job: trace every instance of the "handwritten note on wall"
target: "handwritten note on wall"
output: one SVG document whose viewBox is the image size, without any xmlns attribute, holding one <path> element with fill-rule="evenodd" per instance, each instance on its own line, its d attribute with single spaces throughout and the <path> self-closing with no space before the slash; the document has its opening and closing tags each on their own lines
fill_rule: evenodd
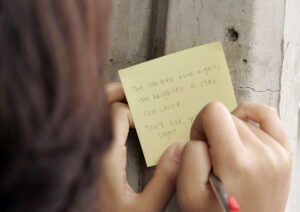
<svg viewBox="0 0 300 212">
<path fill-rule="evenodd" d="M 120 78 L 125 91 L 128 102 L 133 118 L 138 135 L 145 158 L 148 167 L 156 165 L 163 152 L 173 143 L 178 142 L 187 142 L 189 138 L 191 126 L 195 117 L 207 103 L 214 101 L 222 101 L 231 112 L 237 105 L 229 73 L 221 42 L 216 42 L 169 55 L 125 69 L 119 71 Z"/>
</svg>

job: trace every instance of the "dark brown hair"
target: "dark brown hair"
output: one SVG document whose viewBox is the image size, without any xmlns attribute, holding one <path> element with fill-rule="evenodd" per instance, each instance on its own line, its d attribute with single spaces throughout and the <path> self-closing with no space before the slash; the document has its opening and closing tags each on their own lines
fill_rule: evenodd
<svg viewBox="0 0 300 212">
<path fill-rule="evenodd" d="M 0 0 L 0 159 L 0 211 L 92 211 L 97 189 L 97 180 L 99 176 L 99 162 L 101 154 L 107 147 L 111 141 L 110 120 L 104 89 L 106 57 L 107 51 L 107 34 L 109 10 L 108 2 L 103 0 Z"/>
</svg>

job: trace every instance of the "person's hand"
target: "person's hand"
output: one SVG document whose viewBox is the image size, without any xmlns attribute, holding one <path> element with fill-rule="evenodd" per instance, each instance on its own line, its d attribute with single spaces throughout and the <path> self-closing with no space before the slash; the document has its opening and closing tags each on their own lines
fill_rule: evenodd
<svg viewBox="0 0 300 212">
<path fill-rule="evenodd" d="M 220 103 L 211 103 L 204 108 L 196 118 L 192 127 L 190 137 L 192 141 L 187 144 L 182 155 L 181 165 L 177 183 L 177 197 L 181 210 L 190 212 L 208 211 L 212 212 L 221 211 L 219 204 L 208 182 L 208 178 L 211 168 L 222 182 L 229 195 L 234 196 L 240 204 L 241 212 L 283 212 L 285 207 L 289 191 L 291 170 L 291 158 L 288 141 L 285 132 L 275 109 L 256 103 L 242 103 L 231 115 L 225 107 Z M 258 127 L 249 123 L 248 120 L 258 123 Z"/>
<path fill-rule="evenodd" d="M 107 85 L 108 99 L 111 104 L 111 110 L 113 126 L 113 133 L 114 137 L 111 146 L 102 159 L 101 164 L 101 177 L 99 186 L 100 190 L 99 200 L 97 204 L 100 211 L 118 212 L 120 211 L 124 212 L 128 211 L 132 212 L 139 211 L 147 212 L 148 211 L 162 211 L 173 192 L 176 185 L 177 174 L 179 167 L 179 163 L 184 145 L 182 144 L 175 144 L 168 149 L 161 158 L 154 174 L 154 175 L 142 193 L 136 194 L 127 182 L 126 175 L 126 148 L 125 144 L 128 134 L 130 128 L 134 126 L 130 111 L 127 104 L 121 102 L 125 97 L 123 89 L 120 83 L 114 83 Z"/>
</svg>

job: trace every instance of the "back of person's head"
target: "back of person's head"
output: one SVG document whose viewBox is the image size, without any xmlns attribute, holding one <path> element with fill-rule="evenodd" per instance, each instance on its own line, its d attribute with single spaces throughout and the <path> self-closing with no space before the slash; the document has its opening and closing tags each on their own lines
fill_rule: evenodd
<svg viewBox="0 0 300 212">
<path fill-rule="evenodd" d="M 108 146 L 111 140 L 110 119 L 104 89 L 107 46 L 107 35 L 109 8 L 107 1 L 99 0 L 0 0 L 0 158 L 0 211 L 89 211 L 93 209 L 99 175 L 100 156 Z"/>
</svg>

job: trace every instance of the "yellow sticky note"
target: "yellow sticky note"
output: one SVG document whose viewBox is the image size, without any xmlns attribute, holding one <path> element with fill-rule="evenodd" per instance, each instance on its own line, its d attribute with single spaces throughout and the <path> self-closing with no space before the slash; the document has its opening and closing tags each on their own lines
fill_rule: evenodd
<svg viewBox="0 0 300 212">
<path fill-rule="evenodd" d="M 205 45 L 186 50 L 166 56 L 128 68 L 119 71 L 119 73 L 133 118 L 137 132 L 145 158 L 148 167 L 156 165 L 164 151 L 172 144 L 176 142 L 187 142 L 189 138 L 191 126 L 195 117 L 207 103 L 214 101 L 220 101 L 227 106 L 231 112 L 237 105 L 227 64 L 221 42 L 217 42 Z"/>
</svg>

